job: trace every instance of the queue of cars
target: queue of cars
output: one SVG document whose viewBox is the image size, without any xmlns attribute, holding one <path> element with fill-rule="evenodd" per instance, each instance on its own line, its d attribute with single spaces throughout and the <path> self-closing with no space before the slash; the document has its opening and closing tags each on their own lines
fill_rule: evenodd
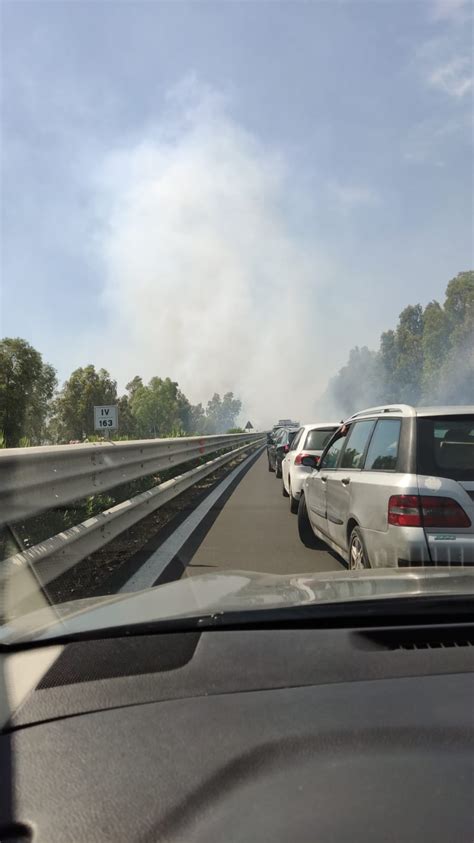
<svg viewBox="0 0 474 843">
<path fill-rule="evenodd" d="M 282 478 L 282 462 L 291 447 L 293 441 L 298 431 L 297 427 L 292 428 L 281 428 L 277 430 L 273 436 L 267 443 L 267 449 L 268 465 L 269 471 L 275 472 L 277 478 Z"/>
<path fill-rule="evenodd" d="M 314 542 L 314 536 L 325 542 L 343 558 L 351 569 L 394 566 L 474 564 L 474 406 L 419 408 L 402 405 L 389 405 L 365 410 L 354 415 L 341 424 L 317 424 L 281 429 L 272 445 L 268 444 L 269 462 L 281 458 L 282 493 L 290 498 L 290 510 L 298 515 L 298 533 L 305 545 Z M 275 449 L 275 458 L 269 456 L 271 448 Z"/>
<path fill-rule="evenodd" d="M 316 466 L 327 444 L 340 425 L 334 423 L 322 424 L 305 425 L 297 431 L 282 463 L 282 494 L 290 499 L 290 510 L 295 514 L 298 510 L 299 501 L 304 481 L 308 473 L 309 465 L 303 461 L 308 457 L 312 458 L 311 462 Z"/>
</svg>

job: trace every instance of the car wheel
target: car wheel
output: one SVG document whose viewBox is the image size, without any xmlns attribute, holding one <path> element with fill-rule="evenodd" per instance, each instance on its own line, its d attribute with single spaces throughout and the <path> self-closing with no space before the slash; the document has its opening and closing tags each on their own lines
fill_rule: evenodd
<svg viewBox="0 0 474 843">
<path fill-rule="evenodd" d="M 361 532 L 359 527 L 355 527 L 352 531 L 350 539 L 349 550 L 349 570 L 363 570 L 371 567 L 364 544 Z"/>
<path fill-rule="evenodd" d="M 290 508 L 290 512 L 294 514 L 298 513 L 299 507 L 299 500 L 293 497 L 291 489 L 291 481 L 289 481 L 289 488 Z"/>
<path fill-rule="evenodd" d="M 309 519 L 304 495 L 302 492 L 298 504 L 298 533 L 301 540 L 306 546 L 310 546 L 314 544 L 315 538 Z"/>
<path fill-rule="evenodd" d="M 276 466 L 276 478 L 281 479 L 282 477 L 282 473 L 281 464 L 279 465 L 277 461 Z"/>
<path fill-rule="evenodd" d="M 284 484 L 284 480 L 282 478 L 282 493 L 283 497 L 288 497 L 288 493 L 286 489 Z"/>
</svg>

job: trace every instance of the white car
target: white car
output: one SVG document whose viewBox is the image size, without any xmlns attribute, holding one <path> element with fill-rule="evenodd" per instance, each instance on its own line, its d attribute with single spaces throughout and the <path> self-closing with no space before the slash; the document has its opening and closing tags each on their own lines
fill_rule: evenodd
<svg viewBox="0 0 474 843">
<path fill-rule="evenodd" d="M 304 480 L 312 469 L 302 464 L 303 457 L 312 456 L 319 458 L 334 432 L 340 427 L 340 423 L 329 422 L 308 424 L 301 427 L 294 438 L 288 451 L 282 462 L 282 488 L 283 496 L 290 498 L 290 509 L 292 513 L 297 513 L 299 500 Z"/>
</svg>

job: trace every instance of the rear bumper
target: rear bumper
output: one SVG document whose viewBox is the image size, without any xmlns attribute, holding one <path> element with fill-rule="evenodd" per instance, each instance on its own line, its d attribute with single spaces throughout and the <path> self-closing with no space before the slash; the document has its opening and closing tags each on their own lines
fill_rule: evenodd
<svg viewBox="0 0 474 843">
<path fill-rule="evenodd" d="M 440 559 L 436 562 L 431 561 L 415 562 L 411 562 L 405 559 L 398 559 L 398 567 L 404 568 L 435 567 L 461 567 L 469 565 L 473 563 L 463 562 L 464 563 L 450 561 L 447 559 Z"/>
<path fill-rule="evenodd" d="M 441 539 L 437 536 L 426 534 L 422 528 L 404 528 L 390 526 L 386 532 L 382 532 L 362 529 L 365 544 L 372 567 L 405 567 L 458 566 L 474 564 L 474 536 L 459 535 L 451 536 Z"/>
<path fill-rule="evenodd" d="M 430 556 L 433 564 L 440 565 L 470 565 L 474 564 L 474 534 L 449 534 L 449 529 L 443 534 L 433 534 L 427 533 L 427 538 Z"/>
<path fill-rule="evenodd" d="M 305 466 L 295 466 L 293 465 L 290 471 L 291 490 L 294 498 L 299 500 L 302 490 L 303 484 L 305 480 L 311 472 L 311 469 Z"/>
<path fill-rule="evenodd" d="M 362 533 L 369 558 L 372 567 L 385 567 L 412 566 L 429 565 L 433 564 L 430 555 L 425 534 L 423 528 L 409 527 L 400 527 L 390 525 L 386 531 L 378 531 L 362 529 Z"/>
</svg>

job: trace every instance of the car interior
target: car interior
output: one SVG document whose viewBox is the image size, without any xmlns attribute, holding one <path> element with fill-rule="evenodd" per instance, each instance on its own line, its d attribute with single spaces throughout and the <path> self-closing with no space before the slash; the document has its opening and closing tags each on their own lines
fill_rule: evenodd
<svg viewBox="0 0 474 843">
<path fill-rule="evenodd" d="M 329 621 L 314 618 L 302 623 L 241 622 L 240 627 L 170 631 L 58 642 L 48 647 L 18 647 L 1 653 L 3 689 L 15 702 L 0 736 L 1 781 L 0 836 L 2 843 L 70 843 L 104 841 L 202 841 L 208 843 L 227 841 L 361 841 L 470 841 L 473 829 L 472 798 L 474 775 L 472 750 L 474 626 L 465 611 L 444 611 L 438 603 L 436 621 L 424 614 L 371 611 L 369 615 Z M 46 658 L 48 666 L 29 691 L 24 687 L 29 660 Z"/>
</svg>

